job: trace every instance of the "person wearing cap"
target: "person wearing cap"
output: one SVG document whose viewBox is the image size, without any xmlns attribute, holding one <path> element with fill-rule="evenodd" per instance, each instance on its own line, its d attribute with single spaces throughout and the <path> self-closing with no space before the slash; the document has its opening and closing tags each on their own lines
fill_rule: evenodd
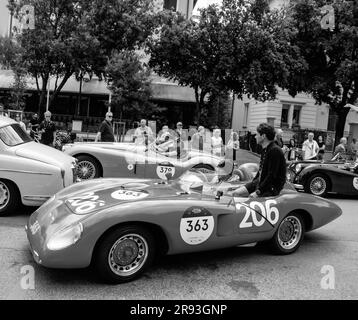
<svg viewBox="0 0 358 320">
<path fill-rule="evenodd" d="M 51 121 L 51 115 L 52 115 L 50 111 L 46 111 L 44 114 L 45 119 L 41 122 L 38 128 L 38 130 L 42 133 L 40 142 L 43 144 L 50 146 L 55 146 L 56 136 L 56 128 L 55 124 Z"/>
<path fill-rule="evenodd" d="M 102 142 L 115 142 L 115 138 L 112 125 L 113 113 L 111 112 L 107 112 L 105 116 L 105 120 L 102 122 L 100 126 L 97 134 L 95 138 L 95 142 L 98 142 L 99 140 Z"/>
</svg>

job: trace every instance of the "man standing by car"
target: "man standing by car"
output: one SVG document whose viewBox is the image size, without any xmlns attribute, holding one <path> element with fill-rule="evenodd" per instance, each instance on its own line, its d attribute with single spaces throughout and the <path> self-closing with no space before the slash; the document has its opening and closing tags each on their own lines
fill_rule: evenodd
<svg viewBox="0 0 358 320">
<path fill-rule="evenodd" d="M 32 120 L 31 118 L 29 125 L 30 132 L 30 136 L 33 140 L 35 138 L 35 134 L 36 134 L 40 123 L 38 118 L 38 114 L 36 113 L 35 112 L 32 116 Z"/>
<path fill-rule="evenodd" d="M 275 142 L 275 131 L 273 127 L 266 123 L 261 123 L 257 128 L 256 141 L 258 145 L 262 146 L 259 170 L 253 180 L 245 185 L 240 187 L 231 193 L 235 196 L 243 196 L 260 197 L 277 196 L 283 188 L 286 181 L 286 160 L 282 150 Z"/>
<path fill-rule="evenodd" d="M 343 137 L 340 140 L 340 144 L 337 145 L 334 151 L 333 157 L 337 155 L 338 154 L 340 154 L 340 156 L 346 156 L 347 148 L 346 150 L 347 142 L 347 138 Z"/>
<path fill-rule="evenodd" d="M 303 146 L 302 144 L 303 158 L 305 160 L 316 160 L 318 155 L 319 147 L 317 143 L 313 138 L 314 136 L 313 132 L 309 132 L 308 135 L 308 139 L 304 141 Z"/>
<path fill-rule="evenodd" d="M 140 144 L 145 145 L 147 146 L 149 142 L 150 142 L 154 139 L 152 130 L 151 129 L 148 125 L 147 127 L 147 121 L 144 119 L 143 118 L 140 122 L 140 126 L 135 130 L 134 136 L 136 144 Z"/>
<path fill-rule="evenodd" d="M 56 136 L 56 128 L 55 124 L 51 121 L 51 112 L 47 110 L 44 114 L 45 119 L 42 121 L 38 128 L 38 130 L 42 133 L 41 136 L 41 143 L 50 146 L 55 146 Z"/>
<path fill-rule="evenodd" d="M 113 115 L 112 112 L 107 112 L 105 116 L 105 120 L 102 122 L 100 126 L 97 134 L 95 140 L 95 142 L 98 142 L 99 140 L 102 142 L 114 142 L 115 140 L 112 124 Z"/>
</svg>

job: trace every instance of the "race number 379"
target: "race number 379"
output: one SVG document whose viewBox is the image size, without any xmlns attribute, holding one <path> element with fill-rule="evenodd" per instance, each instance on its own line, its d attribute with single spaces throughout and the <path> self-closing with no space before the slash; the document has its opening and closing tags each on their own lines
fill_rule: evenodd
<svg viewBox="0 0 358 320">
<path fill-rule="evenodd" d="M 267 200 L 263 203 L 258 201 L 253 201 L 249 203 L 251 204 L 246 205 L 240 204 L 236 204 L 237 211 L 239 211 L 243 208 L 245 211 L 245 215 L 239 226 L 241 228 L 249 228 L 254 226 L 259 227 L 263 226 L 266 220 L 274 226 L 279 220 L 279 211 L 276 206 L 277 204 L 276 200 Z"/>
</svg>

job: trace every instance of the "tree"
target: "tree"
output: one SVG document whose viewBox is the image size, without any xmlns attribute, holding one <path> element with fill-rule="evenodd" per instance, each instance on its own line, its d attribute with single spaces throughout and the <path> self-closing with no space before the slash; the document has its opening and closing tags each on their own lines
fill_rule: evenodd
<svg viewBox="0 0 358 320">
<path fill-rule="evenodd" d="M 111 106 L 119 110 L 120 118 L 124 115 L 125 117 L 134 115 L 135 113 L 139 118 L 148 115 L 154 106 L 149 100 L 152 92 L 151 90 L 149 77 L 150 75 L 150 71 L 140 60 L 138 55 L 133 51 L 124 50 L 119 52 L 114 53 L 106 68 L 106 74 L 109 84 L 109 88 L 113 94 Z"/>
<path fill-rule="evenodd" d="M 45 103 L 48 82 L 52 76 L 55 80 L 55 88 L 51 98 L 51 105 L 70 77 L 74 74 L 78 77 L 86 73 L 90 75 L 97 74 L 101 79 L 112 50 L 120 50 L 140 45 L 144 40 L 147 34 L 151 32 L 151 27 L 155 21 L 148 18 L 154 16 L 148 9 L 150 0 L 124 0 L 120 1 L 112 0 L 105 1 L 97 0 L 90 1 L 80 0 L 75 1 L 67 0 L 27 0 L 25 4 L 32 4 L 35 9 L 35 30 L 24 30 L 15 37 L 23 50 L 22 59 L 26 64 L 28 73 L 36 79 L 37 89 L 40 96 L 39 111 L 43 111 Z M 9 0 L 9 9 L 13 12 L 15 18 L 21 19 L 21 7 L 25 1 Z"/>
<path fill-rule="evenodd" d="M 348 104 L 353 104 L 357 101 L 358 95 L 358 6 L 356 1 L 343 1 L 335 0 L 331 3 L 334 9 L 335 19 L 334 30 L 330 29 L 323 29 L 320 22 L 326 13 L 321 14 L 321 7 L 327 2 L 323 1 L 301 0 L 292 3 L 292 5 L 289 9 L 290 17 L 290 26 L 296 30 L 296 33 L 292 43 L 300 48 L 302 56 L 304 57 L 309 67 L 302 78 L 302 86 L 299 90 L 312 94 L 318 104 L 325 103 L 329 105 L 331 109 L 337 116 L 335 139 L 336 145 L 344 134 L 344 128 L 349 108 L 344 107 Z"/>
<path fill-rule="evenodd" d="M 13 73 L 14 80 L 10 88 L 10 97 L 7 102 L 7 104 L 10 109 L 21 110 L 25 107 L 25 99 L 27 86 L 26 79 L 26 73 L 27 75 L 26 67 L 23 63 L 21 57 L 21 47 L 17 43 L 13 41 L 8 37 L 0 37 L 0 64 L 7 69 L 11 69 Z"/>
<path fill-rule="evenodd" d="M 207 95 L 216 95 L 221 92 L 233 91 L 240 98 L 247 93 L 257 99 L 264 100 L 275 98 L 277 91 L 276 86 L 287 87 L 294 79 L 293 74 L 300 75 L 305 67 L 304 61 L 299 57 L 299 49 L 290 45 L 290 32 L 281 26 L 284 22 L 284 17 L 282 13 L 276 12 L 271 13 L 268 9 L 267 1 L 223 0 L 222 8 L 214 5 L 202 10 L 198 20 L 186 20 L 178 13 L 169 13 L 168 23 L 162 27 L 160 37 L 154 38 L 149 44 L 149 51 L 151 58 L 149 64 L 160 75 L 176 81 L 180 84 L 194 88 L 196 100 L 195 120 L 199 124 L 201 111 L 206 102 Z M 291 90 L 292 94 L 296 94 L 295 90 Z"/>
</svg>

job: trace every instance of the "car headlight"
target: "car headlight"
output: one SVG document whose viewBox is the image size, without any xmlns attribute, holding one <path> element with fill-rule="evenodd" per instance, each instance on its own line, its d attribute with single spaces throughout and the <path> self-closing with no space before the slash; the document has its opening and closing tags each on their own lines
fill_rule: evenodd
<svg viewBox="0 0 358 320">
<path fill-rule="evenodd" d="M 302 165 L 301 164 L 297 164 L 295 167 L 295 172 L 298 173 L 302 170 Z"/>
<path fill-rule="evenodd" d="M 74 244 L 78 241 L 79 241 L 82 235 L 83 230 L 83 226 L 81 223 L 77 223 L 73 225 L 72 225 L 57 232 L 53 235 L 51 237 L 47 243 L 47 247 L 48 249 L 53 251 L 60 250 L 64 249 Z"/>
</svg>

